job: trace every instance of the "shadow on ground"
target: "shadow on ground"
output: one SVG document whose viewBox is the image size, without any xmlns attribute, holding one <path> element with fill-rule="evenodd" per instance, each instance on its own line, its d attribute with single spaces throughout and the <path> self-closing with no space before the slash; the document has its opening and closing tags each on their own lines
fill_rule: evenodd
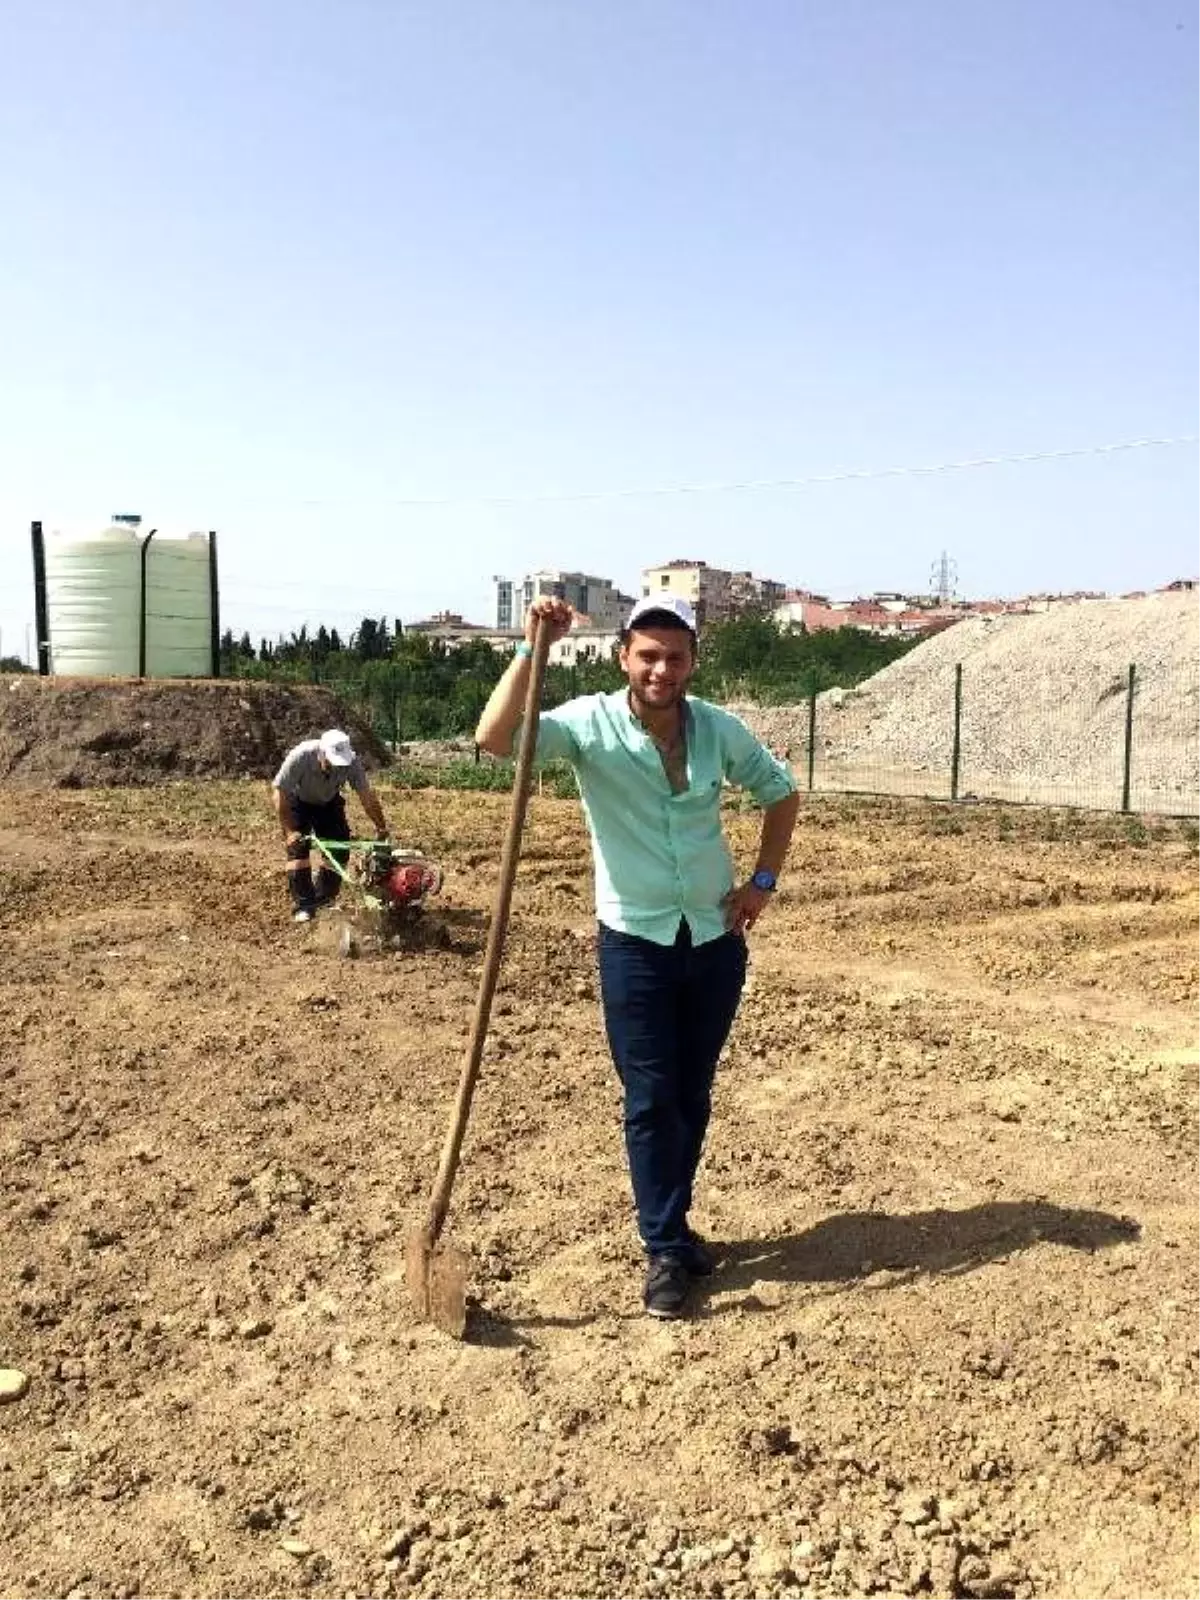
<svg viewBox="0 0 1200 1600">
<path fill-rule="evenodd" d="M 712 1278 L 695 1281 L 692 1314 L 719 1316 L 732 1311 L 767 1308 L 751 1292 L 765 1282 L 825 1284 L 860 1282 L 865 1289 L 882 1291 L 922 1274 L 961 1274 L 1043 1242 L 1091 1252 L 1139 1240 L 1142 1228 L 1135 1220 L 1100 1211 L 1059 1206 L 1043 1201 L 989 1203 L 957 1211 L 944 1209 L 896 1216 L 868 1211 L 827 1218 L 803 1232 L 769 1240 L 749 1240 L 714 1246 L 720 1264 Z M 529 1343 L 528 1330 L 547 1327 L 576 1328 L 604 1319 L 618 1323 L 639 1319 L 641 1311 L 580 1312 L 574 1315 L 505 1315 L 475 1304 L 472 1309 L 470 1339 L 480 1344 L 502 1347 Z"/>
<path fill-rule="evenodd" d="M 1043 1201 L 987 1203 L 958 1211 L 941 1209 L 904 1215 L 860 1212 L 827 1218 L 801 1233 L 768 1240 L 748 1240 L 731 1243 L 722 1250 L 722 1265 L 712 1285 L 715 1291 L 738 1290 L 766 1281 L 822 1283 L 862 1279 L 882 1271 L 911 1276 L 921 1273 L 951 1274 L 969 1271 L 1019 1250 L 1044 1242 L 1092 1252 L 1137 1240 L 1142 1230 L 1134 1220 L 1100 1211 L 1064 1207 Z"/>
</svg>

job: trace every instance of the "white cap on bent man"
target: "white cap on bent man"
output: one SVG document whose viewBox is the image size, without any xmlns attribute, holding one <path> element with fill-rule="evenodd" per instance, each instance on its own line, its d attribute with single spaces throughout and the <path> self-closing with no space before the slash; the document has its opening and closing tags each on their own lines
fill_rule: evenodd
<svg viewBox="0 0 1200 1600">
<path fill-rule="evenodd" d="M 321 734 L 319 741 L 320 752 L 330 765 L 337 767 L 348 767 L 354 763 L 356 756 L 349 737 L 345 732 L 339 729 L 330 729 Z"/>
<path fill-rule="evenodd" d="M 684 598 L 667 592 L 645 597 L 636 603 L 631 611 L 625 625 L 627 629 L 633 629 L 644 619 L 655 614 L 673 616 L 695 635 L 696 631 L 696 618 L 693 606 Z"/>
</svg>

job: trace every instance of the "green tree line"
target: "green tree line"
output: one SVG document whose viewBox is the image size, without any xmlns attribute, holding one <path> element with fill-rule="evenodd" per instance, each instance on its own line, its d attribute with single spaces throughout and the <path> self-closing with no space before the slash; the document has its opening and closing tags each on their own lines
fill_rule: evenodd
<svg viewBox="0 0 1200 1600">
<path fill-rule="evenodd" d="M 228 629 L 220 641 L 222 676 L 328 685 L 390 742 L 470 736 L 487 697 L 509 661 L 509 654 L 477 639 L 452 647 L 382 618 L 365 618 L 346 639 L 323 626 L 255 645 L 247 633 L 236 639 Z M 852 627 L 808 633 L 801 627 L 780 628 L 766 615 L 745 614 L 704 629 L 694 693 L 720 702 L 733 700 L 772 704 L 795 702 L 832 686 L 853 687 L 910 649 L 916 640 L 886 637 Z M 577 695 L 612 690 L 624 682 L 616 658 L 548 668 L 544 702 L 549 708 Z"/>
</svg>

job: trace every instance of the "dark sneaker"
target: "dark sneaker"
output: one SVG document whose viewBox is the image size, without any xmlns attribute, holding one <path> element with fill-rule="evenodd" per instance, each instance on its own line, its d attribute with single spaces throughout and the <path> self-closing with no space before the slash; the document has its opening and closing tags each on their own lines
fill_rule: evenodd
<svg viewBox="0 0 1200 1600">
<path fill-rule="evenodd" d="M 686 1246 L 682 1254 L 682 1258 L 689 1274 L 694 1277 L 709 1277 L 716 1271 L 717 1257 L 711 1246 L 698 1234 L 689 1228 L 686 1235 Z"/>
<path fill-rule="evenodd" d="M 678 1318 L 682 1314 L 691 1283 L 691 1275 L 683 1260 L 675 1255 L 652 1256 L 649 1262 L 643 1297 L 644 1308 L 649 1315 L 666 1320 Z"/>
</svg>

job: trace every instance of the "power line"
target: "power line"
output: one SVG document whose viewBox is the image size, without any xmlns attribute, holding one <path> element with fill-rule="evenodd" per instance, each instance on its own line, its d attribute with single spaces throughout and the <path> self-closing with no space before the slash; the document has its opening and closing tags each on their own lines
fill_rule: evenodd
<svg viewBox="0 0 1200 1600">
<path fill-rule="evenodd" d="M 969 458 L 939 463 L 842 470 L 801 476 L 665 485 L 545 494 L 488 495 L 457 497 L 401 497 L 338 495 L 334 497 L 304 497 L 296 499 L 266 496 L 227 500 L 224 505 L 283 505 L 319 508 L 353 504 L 412 509 L 449 509 L 476 506 L 521 506 L 584 503 L 620 500 L 788 490 L 849 482 L 879 481 L 891 478 L 931 476 L 978 469 L 1107 456 L 1136 451 L 1194 445 L 1200 441 L 1198 434 L 1135 439 L 1091 446 Z M 346 590 L 356 586 L 323 584 L 322 589 L 339 588 Z M 247 587 L 259 587 L 255 580 L 239 580 Z M 293 586 L 285 582 L 261 586 L 276 588 Z"/>
<path fill-rule="evenodd" d="M 801 488 L 835 483 L 926 476 L 984 468 L 1113 455 L 1117 453 L 1196 444 L 1200 436 L 1189 435 L 1138 439 L 1084 447 L 972 458 L 931 464 L 856 469 L 794 477 L 638 487 L 564 493 L 429 498 L 411 497 L 364 497 L 357 503 L 406 508 L 453 508 L 470 506 L 563 504 L 641 498 L 749 492 Z M 292 503 L 314 507 L 354 503 L 354 497 L 339 496 L 335 499 L 305 498 Z"/>
</svg>

